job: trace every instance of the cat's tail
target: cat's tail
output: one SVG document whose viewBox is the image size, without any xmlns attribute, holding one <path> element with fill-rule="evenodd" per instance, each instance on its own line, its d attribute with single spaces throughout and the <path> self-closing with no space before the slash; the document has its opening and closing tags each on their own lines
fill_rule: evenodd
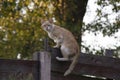
<svg viewBox="0 0 120 80">
<path fill-rule="evenodd" d="M 77 53 L 74 57 L 74 58 L 68 69 L 64 74 L 64 76 L 66 76 L 70 74 L 73 70 L 79 59 L 80 55 L 80 53 Z"/>
</svg>

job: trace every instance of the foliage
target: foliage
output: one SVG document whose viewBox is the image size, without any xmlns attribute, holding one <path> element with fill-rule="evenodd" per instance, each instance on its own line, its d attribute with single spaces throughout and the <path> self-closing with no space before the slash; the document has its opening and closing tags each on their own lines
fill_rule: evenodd
<svg viewBox="0 0 120 80">
<path fill-rule="evenodd" d="M 105 37 L 106 35 L 109 36 L 110 36 L 115 33 L 119 31 L 117 30 L 120 29 L 120 3 L 119 5 L 120 1 L 118 0 L 97 0 L 96 2 L 99 7 L 97 9 L 96 14 L 97 12 L 96 18 L 92 23 L 85 25 L 87 26 L 83 28 L 84 31 L 87 30 L 95 32 L 97 31 L 101 31 Z M 111 23 L 110 19 L 110 16 L 114 14 L 118 14 L 114 20 L 113 18 Z M 111 9 L 111 11 L 110 9 L 108 13 L 106 10 L 106 12 L 102 10 L 104 10 L 108 7 L 112 8 Z"/>
<path fill-rule="evenodd" d="M 41 41 L 45 35 L 45 34 L 40 27 L 40 20 L 43 15 L 44 18 L 44 11 L 45 13 L 44 7 L 40 8 L 41 6 L 41 2 L 36 2 L 36 5 L 32 2 L 29 0 L 21 1 L 23 0 L 2 0 L 4 1 L 0 1 L 0 33 L 0 57 L 9 58 L 16 58 L 16 57 L 18 53 L 22 54 L 22 57 L 27 57 L 31 55 L 32 55 L 33 52 L 38 51 L 43 48 L 43 42 L 41 42 Z M 34 7 L 34 11 L 33 9 L 32 7 Z"/>
<path fill-rule="evenodd" d="M 82 31 L 88 31 L 93 32 L 97 37 L 97 33 L 100 32 L 104 35 L 102 36 L 108 36 L 110 37 L 114 35 L 120 28 L 120 0 L 96 0 L 96 4 L 98 5 L 96 12 L 97 14 L 94 21 L 88 24 L 84 24 L 84 28 L 83 26 Z M 93 50 L 92 53 L 95 51 L 96 51 L 96 54 L 103 55 L 103 53 L 105 49 L 104 50 L 101 46 L 100 49 L 101 47 L 101 51 L 99 51 Z M 89 48 L 91 45 L 88 47 L 86 47 L 85 45 L 83 46 L 86 50 L 86 52 L 87 50 L 89 54 L 90 53 L 89 50 L 90 52 Z M 115 46 L 116 48 L 118 47 L 116 46 Z M 114 18 L 113 16 L 114 14 Z M 116 36 L 115 38 L 117 38 Z"/>
<path fill-rule="evenodd" d="M 81 32 L 82 28 L 82 23 L 84 15 L 86 11 L 86 8 L 88 0 L 54 0 L 54 3 L 53 4 L 55 8 L 54 13 L 53 13 L 59 25 L 61 25 L 61 26 L 66 28 L 71 31 L 77 40 L 80 46 L 81 44 L 81 40 L 82 30 Z"/>
<path fill-rule="evenodd" d="M 43 38 L 47 37 L 46 36 L 46 34 L 40 27 L 40 20 L 46 18 L 52 18 L 54 17 L 56 21 L 56 24 L 60 25 L 70 30 L 74 35 L 78 41 L 81 46 L 81 39 L 82 31 L 88 30 L 92 30 L 93 32 L 99 30 L 103 32 L 103 34 L 107 35 L 111 35 L 113 33 L 117 32 L 118 29 L 120 24 L 120 18 L 116 18 L 116 21 L 113 23 L 108 22 L 108 17 L 107 19 L 108 14 L 104 14 L 101 12 L 102 7 L 106 6 L 107 5 L 112 5 L 113 7 L 113 12 L 119 12 L 120 7 L 116 4 L 119 3 L 119 0 L 98 0 L 97 4 L 101 6 L 101 9 L 99 9 L 97 10 L 98 14 L 97 16 L 98 16 L 97 20 L 94 23 L 86 25 L 86 27 L 82 27 L 82 23 L 84 15 L 86 11 L 86 7 L 88 0 L 0 0 L 0 57 L 3 58 L 16 58 L 16 57 L 19 53 L 22 54 L 22 58 L 28 58 L 36 51 L 43 49 Z M 107 21 L 103 22 L 100 21 L 102 17 L 106 18 L 106 20 Z M 102 26 L 104 23 L 105 27 Z"/>
<path fill-rule="evenodd" d="M 79 15 L 80 12 L 78 13 L 75 11 L 80 9 L 79 8 L 78 2 L 81 2 L 78 0 L 73 0 L 69 1 L 61 0 L 56 0 L 52 1 L 48 0 L 11 0 L 4 0 L 0 1 L 0 40 L 0 57 L 7 58 L 16 58 L 16 57 L 19 53 L 22 54 L 22 58 L 29 57 L 36 51 L 38 51 L 43 48 L 43 42 L 41 41 L 46 35 L 44 31 L 40 29 L 40 19 L 47 18 L 47 19 L 50 18 L 55 17 L 58 23 L 58 24 L 62 22 L 63 24 L 63 21 L 65 25 L 61 24 L 59 25 L 68 26 L 67 28 L 69 29 L 75 33 L 75 31 L 79 32 L 78 29 L 78 27 L 76 27 L 74 31 L 71 29 L 73 29 L 73 25 L 77 26 L 78 24 L 78 21 L 81 20 L 80 22 L 82 23 L 82 21 L 84 14 L 83 15 Z M 64 8 L 64 13 L 59 12 L 59 10 L 63 10 Z M 64 3 L 66 7 L 62 7 L 63 3 Z M 61 15 L 62 17 L 62 18 L 65 17 L 64 19 L 61 20 Z M 81 13 L 85 13 L 85 11 Z M 78 33 L 76 34 L 77 36 L 78 34 Z M 78 18 L 81 17 L 80 19 Z M 77 2 L 77 6 L 76 4 Z M 77 25 L 75 25 L 76 23 Z M 87 0 L 86 1 L 87 3 Z M 54 5 L 56 6 L 53 6 Z M 75 7 L 72 7 L 73 6 Z M 70 13 L 72 14 L 69 14 Z M 77 17 L 78 16 L 80 17 Z"/>
</svg>

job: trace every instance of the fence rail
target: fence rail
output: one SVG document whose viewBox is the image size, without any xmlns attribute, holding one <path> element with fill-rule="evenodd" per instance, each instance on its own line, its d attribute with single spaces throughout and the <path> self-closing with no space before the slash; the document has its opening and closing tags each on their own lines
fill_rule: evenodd
<svg viewBox="0 0 120 80">
<path fill-rule="evenodd" d="M 12 80 L 12 79 L 15 80 L 26 80 L 30 78 L 32 78 L 30 80 L 34 79 L 33 78 L 37 80 L 38 80 L 38 74 L 39 72 L 38 71 L 39 67 L 38 69 L 39 63 L 39 61 L 35 61 L 23 60 L 16 60 L 4 59 L 0 59 L 0 80 L 9 80 L 7 79 Z M 24 77 L 27 76 L 29 77 Z"/>
<path fill-rule="evenodd" d="M 111 57 L 101 56 L 86 54 L 81 53 L 78 64 L 76 66 L 71 75 L 68 76 L 77 75 L 90 75 L 99 77 L 103 77 L 117 80 L 120 80 L 120 59 L 113 58 Z M 52 52 L 52 71 L 64 73 L 66 69 L 67 69 L 71 62 L 58 62 L 55 58 L 55 56 L 61 56 L 60 50 L 58 49 L 53 49 Z M 74 79 L 70 79 L 68 80 L 72 80 Z"/>
<path fill-rule="evenodd" d="M 47 49 L 49 50 L 48 52 L 44 51 L 34 53 L 33 58 L 33 60 L 14 60 L 4 59 L 0 59 L 0 80 L 102 80 L 104 79 L 93 78 L 82 76 L 85 75 L 90 75 L 94 76 L 107 78 L 111 79 L 120 80 L 120 59 L 118 59 L 110 57 L 101 56 L 86 54 L 81 53 L 78 64 L 77 64 L 75 68 L 71 74 L 65 77 L 63 75 L 66 70 L 69 66 L 71 62 L 64 62 L 58 61 L 54 58 L 57 56 L 62 57 L 60 50 L 56 48 L 52 49 L 51 48 Z M 12 77 L 16 77 L 17 75 L 17 78 L 11 79 L 11 76 L 9 79 L 8 73 L 9 74 L 13 74 L 11 73 L 15 73 Z M 28 75 L 28 79 L 22 77 L 25 76 Z M 6 74 L 7 72 L 7 76 Z M 31 76 L 33 77 L 30 77 Z M 23 79 L 20 79 L 21 78 Z"/>
<path fill-rule="evenodd" d="M 37 65 L 38 61 L 34 61 L 22 60 L 18 60 L 4 59 L 0 59 L 0 72 L 8 71 L 9 72 L 33 72 L 33 69 L 36 68 L 36 67 L 38 64 Z"/>
</svg>

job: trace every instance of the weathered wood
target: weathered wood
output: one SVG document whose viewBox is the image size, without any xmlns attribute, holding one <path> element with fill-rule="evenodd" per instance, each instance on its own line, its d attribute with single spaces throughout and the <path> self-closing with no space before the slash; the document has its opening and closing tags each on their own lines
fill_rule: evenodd
<svg viewBox="0 0 120 80">
<path fill-rule="evenodd" d="M 49 49 L 52 54 L 52 60 L 50 54 L 50 53 L 45 51 L 39 52 L 34 53 L 33 61 L 27 60 L 14 60 L 4 59 L 0 59 L 0 73 L 5 72 L 13 72 L 17 73 L 21 72 L 24 73 L 29 72 L 27 73 L 32 73 L 34 77 L 34 80 L 101 80 L 103 79 L 91 78 L 81 76 L 83 75 L 91 75 L 99 77 L 103 77 L 111 79 L 119 80 L 120 78 L 120 59 L 113 58 L 109 57 L 93 55 L 85 54 L 81 53 L 79 61 L 75 68 L 71 74 L 65 77 L 63 75 L 64 73 L 68 68 L 71 63 L 70 61 L 68 62 L 64 62 L 58 61 L 54 58 L 57 56 L 62 57 L 61 53 L 59 49 Z"/>
<path fill-rule="evenodd" d="M 32 73 L 34 77 L 34 80 L 50 80 L 51 77 L 50 76 L 51 72 L 50 74 L 51 68 L 51 58 L 49 53 L 45 51 L 41 51 L 43 52 L 37 52 L 33 54 L 33 61 L 27 60 L 14 60 L 4 59 L 0 59 L 0 73 L 6 72 L 13 73 L 13 72 L 16 73 L 20 73 L 18 72 L 24 73 L 28 72 L 26 73 Z"/>
<path fill-rule="evenodd" d="M 95 55 L 83 54 L 81 53 L 79 61 L 72 73 L 71 76 L 72 74 L 81 75 L 92 75 L 100 77 L 105 77 L 107 78 L 119 80 L 120 78 L 120 59 L 110 58 L 112 57 L 99 56 Z M 56 72 L 64 74 L 62 73 L 65 72 L 65 71 L 69 66 L 71 62 L 61 62 L 56 60 L 55 57 L 57 56 L 61 56 L 60 50 L 58 49 L 52 49 L 52 64 L 51 62 L 52 66 L 52 72 Z"/>
<path fill-rule="evenodd" d="M 28 61 L 24 60 L 16 60 L 4 59 L 0 59 L 0 72 L 8 71 L 9 72 L 20 72 L 18 71 L 23 72 L 33 72 L 33 69 L 31 68 L 37 68 L 35 67 L 39 64 L 36 64 L 36 61 L 30 61 L 26 60 Z"/>
<path fill-rule="evenodd" d="M 33 60 L 38 62 L 38 64 L 36 68 L 37 68 L 37 72 L 36 70 L 34 75 L 33 75 L 35 80 L 40 80 L 41 79 L 41 75 L 40 68 L 41 70 L 41 65 L 39 59 L 40 61 L 40 52 L 35 52 L 33 55 Z"/>
<path fill-rule="evenodd" d="M 51 75 L 51 80 L 104 80 L 102 79 L 94 78 L 82 76 L 80 75 L 71 75 L 64 77 L 62 73 L 54 72 L 52 72 Z"/>
<path fill-rule="evenodd" d="M 18 60 L 4 59 L 0 59 L 0 75 L 4 74 L 3 73 L 7 74 L 7 73 L 11 74 L 9 73 L 14 74 L 12 73 L 17 74 L 19 74 L 24 73 L 22 74 L 30 73 L 34 75 L 37 75 L 39 73 L 37 71 L 39 63 L 38 65 L 38 61 L 23 60 Z M 34 78 L 33 76 L 34 80 L 38 80 L 35 76 Z M 4 80 L 6 80 L 5 78 Z"/>
<path fill-rule="evenodd" d="M 39 76 L 42 76 L 40 77 L 40 80 L 50 80 L 51 77 L 50 76 L 51 76 L 51 56 L 50 56 L 50 53 L 47 52 L 45 51 L 42 51 L 42 52 L 36 52 L 34 57 L 36 56 L 36 58 L 34 60 L 36 59 L 40 61 L 40 64 L 41 66 L 40 65 L 39 71 L 40 73 Z M 37 55 L 37 56 L 36 55 Z"/>
</svg>

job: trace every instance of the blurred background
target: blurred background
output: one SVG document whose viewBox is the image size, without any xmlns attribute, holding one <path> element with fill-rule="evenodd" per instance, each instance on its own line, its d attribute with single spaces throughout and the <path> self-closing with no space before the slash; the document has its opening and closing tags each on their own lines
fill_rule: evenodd
<svg viewBox="0 0 120 80">
<path fill-rule="evenodd" d="M 120 0 L 0 0 L 0 58 L 23 59 L 29 59 L 33 56 L 32 55 L 34 52 L 42 50 L 44 46 L 43 45 L 43 41 L 47 36 L 47 34 L 41 29 L 41 25 L 40 20 L 42 19 L 46 19 L 53 18 L 55 24 L 59 25 L 66 28 L 72 32 L 81 47 L 83 53 L 101 55 L 105 55 L 106 51 L 110 50 L 110 51 L 114 52 L 114 57 L 119 57 L 120 55 Z M 50 40 L 50 45 L 52 46 L 53 45 L 53 41 Z"/>
</svg>

